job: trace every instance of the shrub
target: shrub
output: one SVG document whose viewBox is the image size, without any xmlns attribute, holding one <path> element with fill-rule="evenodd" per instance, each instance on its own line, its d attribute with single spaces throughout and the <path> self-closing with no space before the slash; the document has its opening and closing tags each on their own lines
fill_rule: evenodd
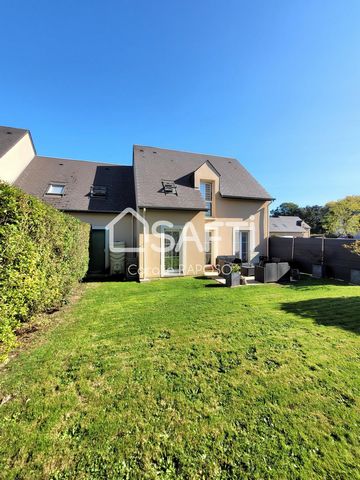
<svg viewBox="0 0 360 480">
<path fill-rule="evenodd" d="M 65 301 L 75 283 L 82 279 L 86 273 L 88 265 L 88 252 L 89 226 L 82 223 L 73 217 L 65 214 L 13 186 L 0 182 L 0 359 L 3 360 L 16 342 L 15 332 L 21 323 L 30 320 L 33 315 L 57 308 Z"/>
</svg>

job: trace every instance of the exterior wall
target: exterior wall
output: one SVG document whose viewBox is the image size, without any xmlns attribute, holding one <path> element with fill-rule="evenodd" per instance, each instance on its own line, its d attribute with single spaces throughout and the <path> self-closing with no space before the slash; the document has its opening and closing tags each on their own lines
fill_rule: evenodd
<svg viewBox="0 0 360 480">
<path fill-rule="evenodd" d="M 214 196 L 218 195 L 219 189 L 219 175 L 207 164 L 205 163 L 199 167 L 194 173 L 194 187 L 198 189 L 200 188 L 200 181 L 207 181 L 212 182 L 213 186 L 213 190 Z M 216 217 L 216 202 L 213 201 L 213 217 Z"/>
<path fill-rule="evenodd" d="M 139 265 L 141 273 L 140 278 L 155 278 L 161 276 L 161 237 L 151 232 L 155 222 L 162 221 L 170 222 L 175 226 L 184 226 L 187 222 L 191 222 L 202 245 L 205 243 L 204 212 L 168 210 L 140 209 L 140 214 L 145 218 L 149 225 L 149 232 L 145 239 L 143 227 L 139 234 L 139 245 L 144 251 L 139 253 Z M 204 252 L 199 250 L 195 241 L 184 241 L 183 255 L 184 275 L 197 275 L 194 269 L 197 264 L 204 265 Z M 191 236 L 193 232 L 189 231 L 186 235 Z M 157 232 L 160 233 L 161 229 L 157 227 Z"/>
<path fill-rule="evenodd" d="M 12 184 L 19 176 L 28 165 L 35 155 L 35 153 L 31 139 L 29 134 L 27 133 L 6 153 L 0 158 L 0 179 Z"/>
<path fill-rule="evenodd" d="M 140 278 L 154 278 L 162 276 L 161 265 L 161 240 L 160 235 L 156 235 L 151 231 L 155 222 L 164 221 L 170 222 L 175 226 L 183 226 L 188 222 L 192 222 L 192 228 L 196 233 L 198 240 L 203 247 L 205 243 L 205 229 L 214 230 L 213 259 L 214 264 L 218 255 L 233 255 L 233 243 L 234 229 L 248 230 L 250 234 L 250 260 L 257 261 L 259 255 L 268 255 L 268 212 L 269 202 L 251 200 L 231 199 L 222 198 L 219 193 L 215 199 L 214 207 L 217 216 L 210 219 L 206 217 L 204 212 L 199 212 L 168 210 L 140 209 L 139 213 L 146 219 L 149 225 L 149 231 L 145 238 L 143 228 L 140 228 L 138 236 L 139 240 L 139 246 L 145 250 L 139 253 L 139 265 L 141 273 Z M 193 240 L 184 241 L 183 253 L 184 275 L 200 275 L 203 271 L 196 270 L 198 265 L 205 267 L 205 253 L 198 248 L 198 244 Z M 190 229 L 186 236 L 193 236 Z M 226 222 L 230 222 L 230 225 L 222 225 Z M 156 232 L 162 231 L 159 226 Z M 152 248 L 153 244 L 157 251 Z"/>
<path fill-rule="evenodd" d="M 233 241 L 234 229 L 246 230 L 250 232 L 250 261 L 257 261 L 259 255 L 267 255 L 268 247 L 268 222 L 267 222 L 269 202 L 254 200 L 235 199 L 223 198 L 218 192 L 215 197 L 215 206 L 216 218 L 207 220 L 207 228 L 216 228 L 222 240 L 218 242 L 217 251 L 217 255 L 231 255 L 234 253 L 233 248 Z M 215 226 L 219 222 L 225 223 L 228 225 Z"/>
<path fill-rule="evenodd" d="M 209 165 L 205 163 L 194 174 L 194 187 L 199 189 L 200 181 L 213 181 L 213 214 L 212 218 L 205 218 L 206 228 L 214 231 L 214 235 L 221 238 L 215 245 L 215 254 L 212 256 L 223 255 L 229 255 L 233 254 L 233 243 L 234 229 L 242 229 L 250 232 L 250 261 L 256 261 L 259 255 L 267 255 L 268 249 L 268 212 L 269 202 L 254 200 L 237 199 L 223 198 L 220 193 L 219 176 Z M 233 223 L 231 222 L 240 224 L 237 226 L 216 225 L 220 223 Z"/>
<path fill-rule="evenodd" d="M 129 213 L 117 223 L 114 228 L 114 241 L 125 241 L 126 247 L 130 247 L 134 245 L 133 222 L 133 218 Z M 82 221 L 90 224 L 94 227 L 104 227 L 117 216 L 117 214 L 111 213 L 77 212 L 66 212 L 77 218 Z"/>
</svg>

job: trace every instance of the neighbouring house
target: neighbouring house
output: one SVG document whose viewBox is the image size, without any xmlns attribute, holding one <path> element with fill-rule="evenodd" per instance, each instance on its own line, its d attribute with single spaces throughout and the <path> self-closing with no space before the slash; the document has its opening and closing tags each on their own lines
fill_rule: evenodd
<svg viewBox="0 0 360 480">
<path fill-rule="evenodd" d="M 270 236 L 297 237 L 309 238 L 311 231 L 311 227 L 307 224 L 300 218 L 297 216 L 274 216 L 270 218 L 269 230 Z"/>
<path fill-rule="evenodd" d="M 201 274 L 201 269 L 212 268 L 218 255 L 234 255 L 246 262 L 256 262 L 259 256 L 268 254 L 269 220 L 269 208 L 272 198 L 266 191 L 236 159 L 135 145 L 133 149 L 133 161 L 131 166 L 127 166 L 47 157 L 37 155 L 28 130 L 0 127 L 0 179 L 10 182 L 59 209 L 91 224 L 90 260 L 89 271 L 93 273 L 107 273 L 112 257 L 109 242 L 109 229 L 114 226 L 113 240 L 137 251 L 125 254 L 138 264 L 140 279 L 180 275 L 192 275 Z"/>
</svg>

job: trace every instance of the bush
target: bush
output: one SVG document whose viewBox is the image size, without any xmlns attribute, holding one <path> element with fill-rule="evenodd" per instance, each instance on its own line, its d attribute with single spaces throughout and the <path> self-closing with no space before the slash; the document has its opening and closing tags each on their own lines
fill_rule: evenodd
<svg viewBox="0 0 360 480">
<path fill-rule="evenodd" d="M 30 320 L 33 315 L 60 307 L 66 299 L 74 285 L 85 276 L 88 266 L 89 225 L 82 223 L 76 219 L 59 211 L 13 186 L 0 182 L 0 360 L 4 359 L 16 342 L 15 332 L 21 323 Z"/>
</svg>

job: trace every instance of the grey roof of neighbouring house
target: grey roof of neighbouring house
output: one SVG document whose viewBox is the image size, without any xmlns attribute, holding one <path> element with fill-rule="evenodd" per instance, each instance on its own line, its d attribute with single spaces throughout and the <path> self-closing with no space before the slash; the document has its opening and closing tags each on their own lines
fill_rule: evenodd
<svg viewBox="0 0 360 480">
<path fill-rule="evenodd" d="M 269 230 L 271 233 L 282 232 L 289 232 L 287 233 L 296 232 L 304 232 L 311 227 L 304 222 L 303 222 L 301 218 L 297 216 L 279 216 L 275 217 L 270 217 Z M 296 222 L 302 222 L 302 226 L 298 226 Z"/>
<path fill-rule="evenodd" d="M 174 209 L 205 210 L 205 205 L 199 191 L 193 188 L 193 173 L 205 162 L 209 162 L 219 174 L 220 182 L 220 193 L 223 197 L 268 200 L 273 198 L 236 159 L 202 154 L 191 153 L 144 146 L 134 145 L 134 172 L 137 203 L 139 207 L 166 208 Z M 177 187 L 177 195 L 164 195 L 161 179 L 173 180 Z"/>
<path fill-rule="evenodd" d="M 0 126 L 0 158 L 6 153 L 22 138 L 26 135 L 29 131 L 25 129 L 14 128 L 12 127 Z"/>
<path fill-rule="evenodd" d="M 14 183 L 28 193 L 38 197 L 57 208 L 63 210 L 101 212 L 119 212 L 128 207 L 135 208 L 135 200 L 133 170 L 132 166 L 124 166 L 102 163 L 35 156 L 28 166 Z M 107 193 L 105 198 L 95 198 L 90 196 L 90 185 L 107 186 Z M 56 183 L 65 184 L 64 195 L 45 195 L 50 183 Z"/>
</svg>

